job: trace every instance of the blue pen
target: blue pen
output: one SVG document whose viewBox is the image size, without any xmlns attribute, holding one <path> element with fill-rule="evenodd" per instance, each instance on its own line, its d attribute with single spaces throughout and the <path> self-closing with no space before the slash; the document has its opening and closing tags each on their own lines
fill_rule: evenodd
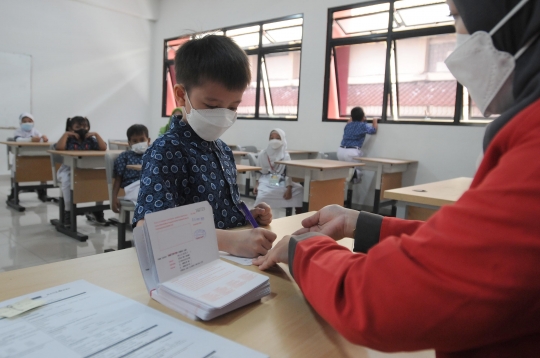
<svg viewBox="0 0 540 358">
<path fill-rule="evenodd" d="M 258 228 L 259 226 L 257 222 L 251 213 L 246 204 L 242 201 L 240 201 L 238 205 L 238 207 L 245 217 L 251 224 L 253 227 L 254 228 Z"/>
</svg>

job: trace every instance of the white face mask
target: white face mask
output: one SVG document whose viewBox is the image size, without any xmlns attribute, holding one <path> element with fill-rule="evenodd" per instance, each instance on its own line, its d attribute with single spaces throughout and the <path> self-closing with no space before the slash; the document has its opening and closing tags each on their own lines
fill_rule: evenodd
<svg viewBox="0 0 540 358">
<path fill-rule="evenodd" d="M 33 129 L 34 125 L 34 123 L 22 123 L 20 126 L 23 131 L 29 132 Z"/>
<path fill-rule="evenodd" d="M 457 34 L 457 47 L 450 56 L 446 59 L 445 63 L 452 74 L 461 84 L 467 88 L 471 97 L 485 117 L 502 113 L 511 107 L 515 101 L 513 94 L 513 80 L 516 60 L 526 51 L 538 35 L 533 38 L 513 56 L 507 52 L 497 50 L 493 44 L 492 37 L 512 16 L 526 4 L 529 0 L 523 0 L 498 23 L 490 32 L 478 31 L 471 35 Z"/>
<path fill-rule="evenodd" d="M 186 91 L 186 97 L 191 108 L 190 114 L 186 114 L 186 118 L 189 124 L 198 136 L 207 141 L 215 141 L 230 127 L 234 124 L 237 118 L 237 113 L 226 108 L 206 109 L 197 110 L 193 108 Z"/>
<path fill-rule="evenodd" d="M 269 141 L 269 147 L 273 149 L 279 149 L 283 144 L 282 140 L 274 139 L 273 139 Z"/>
<path fill-rule="evenodd" d="M 139 143 L 138 143 L 131 145 L 131 150 L 138 154 L 144 154 L 148 147 L 148 143 L 146 142 L 141 142 Z"/>
</svg>

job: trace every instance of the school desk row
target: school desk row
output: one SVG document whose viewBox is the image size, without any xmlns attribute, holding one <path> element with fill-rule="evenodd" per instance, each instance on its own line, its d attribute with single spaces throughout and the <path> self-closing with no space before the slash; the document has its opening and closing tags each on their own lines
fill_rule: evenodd
<svg viewBox="0 0 540 358">
<path fill-rule="evenodd" d="M 121 153 L 121 151 L 51 151 L 48 143 L 0 142 L 10 147 L 14 157 L 14 163 L 12 173 L 13 198 L 8 199 L 7 204 L 20 211 L 24 210 L 19 201 L 18 193 L 23 190 L 40 188 L 46 189 L 56 185 L 56 171 L 61 163 L 71 167 L 72 208 L 69 228 L 62 225 L 64 212 L 63 199 L 59 204 L 59 220 L 50 221 L 58 231 L 84 242 L 87 236 L 77 232 L 76 216 L 89 211 L 108 210 L 110 205 L 104 203 L 111 200 L 112 174 L 106 175 L 105 153 Z M 385 193 L 385 198 L 394 206 L 398 200 L 397 213 L 399 217 L 414 215 L 429 215 L 434 206 L 429 203 L 420 202 L 412 214 L 407 214 L 404 202 L 415 203 L 411 197 L 394 197 L 391 189 L 398 190 L 401 186 L 401 175 L 413 161 L 378 158 L 356 158 L 364 163 L 354 163 L 320 159 L 312 159 L 294 160 L 280 163 L 287 165 L 288 175 L 304 182 L 304 194 L 303 203 L 304 211 L 314 211 L 331 204 L 343 205 L 346 180 L 350 175 L 350 169 L 360 166 L 377 172 L 375 206 L 377 212 L 381 193 Z M 121 217 L 119 228 L 119 248 L 127 247 L 125 240 L 125 230 L 129 220 Z M 238 164 L 237 168 L 239 173 L 261 170 L 259 167 L 247 166 Z M 462 184 L 454 194 L 459 193 L 467 184 Z M 38 185 L 23 185 L 30 182 L 38 182 Z M 310 151 L 296 151 L 305 153 Z"/>
<path fill-rule="evenodd" d="M 263 273 L 253 266 L 241 266 L 248 270 L 258 272 L 269 277 L 271 289 L 271 294 L 258 301 L 210 321 L 192 321 L 151 299 L 147 291 L 141 274 L 135 249 L 129 249 L 85 257 L 33 267 L 0 273 L 0 301 L 32 293 L 44 289 L 82 279 L 151 307 L 175 318 L 239 343 L 261 352 L 271 357 L 318 357 L 415 358 L 434 358 L 434 351 L 388 354 L 351 344 L 319 316 L 310 306 L 289 273 L 288 266 L 283 264 Z M 277 234 L 278 240 L 300 228 L 302 220 L 312 213 L 307 213 L 274 220 L 268 228 Z M 338 243 L 350 249 L 352 245 L 352 239 L 343 239 Z"/>
</svg>

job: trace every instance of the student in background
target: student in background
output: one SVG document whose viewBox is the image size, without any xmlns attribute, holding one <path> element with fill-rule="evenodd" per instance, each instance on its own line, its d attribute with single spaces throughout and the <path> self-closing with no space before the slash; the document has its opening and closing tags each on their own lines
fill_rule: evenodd
<svg viewBox="0 0 540 358">
<path fill-rule="evenodd" d="M 128 200 L 136 203 L 140 186 L 140 177 L 141 171 L 126 168 L 127 165 L 138 165 L 142 164 L 142 158 L 150 143 L 149 133 L 147 127 L 139 124 L 135 124 L 128 128 L 127 133 L 128 142 L 131 150 L 122 152 L 116 159 L 114 163 L 114 169 L 113 200 L 111 204 L 113 213 L 120 213 L 120 202 L 117 196 L 121 187 L 125 192 L 124 200 Z"/>
<path fill-rule="evenodd" d="M 22 113 L 19 117 L 19 122 L 20 128 L 15 131 L 13 135 L 15 141 L 20 142 L 38 142 L 42 141 L 44 142 L 48 142 L 48 137 L 42 134 L 34 128 L 34 117 L 29 113 Z"/>
<path fill-rule="evenodd" d="M 373 119 L 373 126 L 367 124 L 365 115 L 363 109 L 360 107 L 356 107 L 351 110 L 351 119 L 345 127 L 342 141 L 337 153 L 338 161 L 357 162 L 354 158 L 363 156 L 363 153 L 361 149 L 365 140 L 366 134 L 374 135 L 377 131 L 378 127 L 377 119 Z M 357 168 L 352 182 L 358 182 L 361 176 L 361 171 Z"/>
<path fill-rule="evenodd" d="M 181 115 L 182 113 L 182 108 L 178 107 L 173 110 L 170 118 L 167 124 L 164 126 L 160 128 L 159 133 L 158 135 L 160 136 L 166 133 L 169 129 L 175 115 Z"/>
<path fill-rule="evenodd" d="M 255 204 L 265 202 L 273 208 L 296 208 L 296 214 L 300 214 L 302 210 L 303 192 L 303 188 L 299 183 L 294 183 L 290 177 L 286 176 L 286 165 L 282 164 L 276 164 L 275 161 L 291 161 L 290 155 L 287 152 L 287 142 L 285 133 L 282 129 L 276 128 L 270 132 L 268 147 L 260 153 L 258 158 L 259 165 L 262 169 L 253 190 L 256 195 L 256 199 Z"/>
<path fill-rule="evenodd" d="M 288 262 L 290 271 L 306 298 L 317 312 L 351 342 L 387 352 L 435 349 L 438 357 L 540 357 L 540 221 L 538 217 L 540 210 L 540 60 L 540 1 L 506 0 L 447 0 L 457 33 L 457 47 L 446 60 L 447 68 L 467 90 L 483 115 L 502 114 L 487 126 L 483 140 L 484 156 L 471 185 L 455 204 L 442 206 L 427 222 L 398 219 L 345 209 L 335 205 L 326 207 L 302 223 L 305 228 L 292 237 L 285 237 L 272 249 L 267 257 L 256 261 L 264 270 L 276 262 Z M 334 241 L 345 237 L 354 238 L 354 253 Z"/>
<path fill-rule="evenodd" d="M 66 124 L 66 131 L 58 141 L 55 146 L 55 150 L 95 150 L 104 151 L 107 149 L 107 145 L 98 133 L 94 132 L 89 132 L 90 128 L 89 120 L 85 117 L 77 116 L 72 118 L 68 118 Z M 70 222 L 71 196 L 71 172 L 69 166 L 63 165 L 58 169 L 57 177 L 61 184 L 61 188 L 63 195 L 65 206 L 64 225 L 69 226 Z M 86 215 L 89 220 L 102 224 L 106 223 L 103 211 L 97 211 L 93 213 L 87 213 Z"/>
<path fill-rule="evenodd" d="M 44 143 L 48 142 L 48 137 L 42 134 L 34 128 L 34 118 L 32 114 L 24 112 L 19 117 L 19 123 L 20 127 L 14 132 L 13 137 L 16 142 L 39 142 L 43 141 Z M 37 189 L 38 198 L 45 203 L 47 200 L 47 193 L 46 189 Z M 10 195 L 8 195 L 8 200 L 12 200 L 14 197 L 14 190 L 12 187 Z M 8 160 L 13 163 L 13 155 L 10 153 Z M 14 164 L 12 167 L 12 176 L 16 168 Z"/>
<path fill-rule="evenodd" d="M 248 223 L 241 209 L 242 205 L 236 181 L 237 172 L 232 151 L 219 137 L 236 122 L 236 110 L 240 103 L 244 92 L 251 79 L 251 72 L 248 59 L 244 51 L 229 37 L 210 35 L 202 38 L 192 39 L 180 47 L 175 55 L 176 83 L 174 87 L 175 102 L 183 107 L 182 115 L 174 115 L 169 131 L 155 141 L 143 156 L 143 167 L 141 175 L 141 186 L 134 216 L 133 223 L 140 227 L 146 214 L 202 201 L 208 201 L 213 209 L 219 249 L 238 256 L 254 257 L 269 250 L 276 235 L 270 231 L 261 228 L 231 232 L 224 229 L 242 226 Z M 272 219 L 272 211 L 268 205 L 261 203 L 250 212 L 260 225 L 268 225 Z"/>
</svg>

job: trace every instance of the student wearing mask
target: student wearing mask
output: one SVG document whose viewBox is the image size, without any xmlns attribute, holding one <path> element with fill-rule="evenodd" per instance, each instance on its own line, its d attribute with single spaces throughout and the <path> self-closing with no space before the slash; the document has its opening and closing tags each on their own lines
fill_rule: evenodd
<svg viewBox="0 0 540 358">
<path fill-rule="evenodd" d="M 107 145 L 97 132 L 90 132 L 90 125 L 89 121 L 86 117 L 78 116 L 67 119 L 66 126 L 66 131 L 55 145 L 55 150 L 90 150 L 103 151 L 107 150 Z M 62 165 L 59 169 L 57 175 L 61 188 L 65 205 L 64 220 L 64 226 L 70 226 L 71 196 L 71 171 L 68 166 Z M 103 211 L 98 211 L 86 214 L 87 219 L 102 225 L 106 223 Z"/>
<path fill-rule="evenodd" d="M 190 40 L 179 48 L 175 57 L 176 81 L 174 92 L 176 101 L 183 109 L 182 115 L 174 115 L 169 131 L 155 141 L 144 155 L 140 190 L 133 221 L 137 226 L 142 225 L 145 214 L 207 200 L 213 208 L 219 249 L 238 256 L 251 257 L 266 253 L 275 238 L 275 233 L 261 228 L 231 232 L 224 229 L 242 226 L 247 223 L 242 207 L 236 179 L 237 173 L 233 155 L 229 147 L 218 138 L 236 122 L 236 110 L 242 99 L 243 93 L 252 78 L 248 58 L 233 40 L 224 36 L 209 35 L 202 38 Z M 272 212 L 268 204 L 260 203 L 250 212 L 260 225 L 268 225 L 272 219 Z"/>
<path fill-rule="evenodd" d="M 255 204 L 265 202 L 273 208 L 296 208 L 296 214 L 301 213 L 302 209 L 303 192 L 303 188 L 299 183 L 294 183 L 290 177 L 286 176 L 286 165 L 282 164 L 276 164 L 276 161 L 291 161 L 290 155 L 287 152 L 287 142 L 285 133 L 282 129 L 276 128 L 271 131 L 267 148 L 260 153 L 258 159 L 259 165 L 262 169 L 253 190 L 256 195 L 256 199 Z"/>
<path fill-rule="evenodd" d="M 114 181 L 112 190 L 113 200 L 111 204 L 112 212 L 119 213 L 121 204 L 118 195 L 120 188 L 123 188 L 125 193 L 124 200 L 132 201 L 136 204 L 140 187 L 140 171 L 127 168 L 127 165 L 138 165 L 142 164 L 142 156 L 146 151 L 150 143 L 149 133 L 147 127 L 138 123 L 129 127 L 127 131 L 127 136 L 130 150 L 122 152 L 116 159 L 114 163 Z"/>
<path fill-rule="evenodd" d="M 16 142 L 38 142 L 42 141 L 44 142 L 48 142 L 48 136 L 42 135 L 39 131 L 35 129 L 34 124 L 34 117 L 29 113 L 22 113 L 19 117 L 19 122 L 20 128 L 15 131 L 13 137 Z"/>
<path fill-rule="evenodd" d="M 540 63 L 540 2 L 532 0 L 448 0 L 458 35 L 458 45 L 445 63 L 460 83 L 467 87 L 472 98 L 484 115 L 502 114 L 487 126 L 484 138 L 484 157 L 476 173 L 470 189 L 453 205 L 444 206 L 426 222 L 404 220 L 348 210 L 338 206 L 326 207 L 303 222 L 304 229 L 280 241 L 268 255 L 255 261 L 264 270 L 276 262 L 288 262 L 290 271 L 307 299 L 318 313 L 352 342 L 385 351 L 403 351 L 435 348 L 438 357 L 540 357 L 540 222 L 537 217 L 540 212 Z M 344 237 L 353 237 L 355 254 L 334 242 Z"/>
</svg>

